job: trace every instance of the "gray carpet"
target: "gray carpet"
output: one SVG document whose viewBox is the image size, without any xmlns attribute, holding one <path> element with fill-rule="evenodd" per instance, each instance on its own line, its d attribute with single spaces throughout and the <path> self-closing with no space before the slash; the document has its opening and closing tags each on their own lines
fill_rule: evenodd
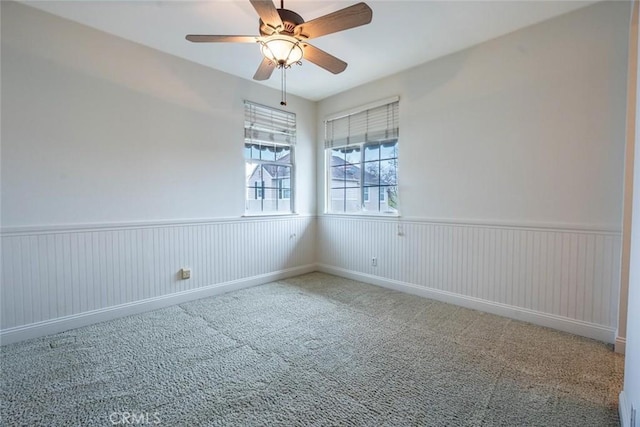
<svg viewBox="0 0 640 427">
<path fill-rule="evenodd" d="M 258 425 L 475 426 L 618 426 L 617 396 L 621 388 L 624 359 L 602 343 L 491 315 L 319 273 L 307 275 L 11 345 L 2 346 L 1 415 L 2 425 L 48 426 L 77 425 L 100 426 L 138 424 L 176 426 Z"/>
</svg>

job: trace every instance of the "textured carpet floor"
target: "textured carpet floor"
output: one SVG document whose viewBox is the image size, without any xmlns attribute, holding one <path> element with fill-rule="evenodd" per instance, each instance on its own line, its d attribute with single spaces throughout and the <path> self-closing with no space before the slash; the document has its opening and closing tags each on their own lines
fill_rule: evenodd
<svg viewBox="0 0 640 427">
<path fill-rule="evenodd" d="M 617 397 L 622 384 L 623 359 L 603 343 L 491 315 L 319 273 L 311 274 L 58 334 L 2 347 L 1 424 L 33 426 L 154 424 L 172 426 L 223 425 L 264 425 L 477 426 L 618 426 Z"/>
</svg>

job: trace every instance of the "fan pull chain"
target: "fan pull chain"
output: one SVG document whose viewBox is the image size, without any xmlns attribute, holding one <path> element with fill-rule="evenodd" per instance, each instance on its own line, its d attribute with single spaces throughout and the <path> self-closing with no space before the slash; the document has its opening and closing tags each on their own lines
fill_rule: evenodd
<svg viewBox="0 0 640 427">
<path fill-rule="evenodd" d="M 281 69 L 281 81 L 282 95 L 282 99 L 280 104 L 283 106 L 287 106 L 286 93 L 286 67 L 282 66 Z"/>
</svg>

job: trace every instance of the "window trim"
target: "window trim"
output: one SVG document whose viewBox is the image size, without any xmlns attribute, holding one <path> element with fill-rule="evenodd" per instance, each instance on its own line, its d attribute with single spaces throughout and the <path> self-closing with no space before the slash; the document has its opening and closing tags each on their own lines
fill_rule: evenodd
<svg viewBox="0 0 640 427">
<path fill-rule="evenodd" d="M 366 167 L 375 162 L 381 168 L 384 159 L 366 160 L 365 150 L 367 146 L 375 145 L 379 147 L 386 143 L 393 143 L 395 150 L 399 149 L 399 97 L 395 96 L 326 116 L 324 123 L 325 129 L 324 149 L 325 153 L 324 164 L 324 213 L 331 214 L 390 216 L 399 216 L 400 200 L 398 192 L 398 150 L 393 153 L 395 162 L 392 166 L 395 170 L 395 180 L 388 186 L 395 187 L 393 202 L 393 206 L 389 206 L 391 198 L 378 178 L 377 185 L 367 185 L 372 183 L 366 181 Z M 358 161 L 344 157 L 343 161 L 350 163 L 359 168 L 359 209 L 355 212 L 356 207 L 352 204 L 347 205 L 347 188 L 346 184 L 341 187 L 334 185 L 334 175 L 338 176 L 333 164 L 337 167 L 341 165 L 335 162 L 333 156 L 334 149 L 343 149 L 348 152 L 349 146 L 360 151 L 360 157 Z M 366 202 L 371 202 L 372 198 L 371 190 L 367 190 L 369 198 L 365 192 L 366 187 L 375 187 L 387 193 L 381 199 L 379 192 L 376 198 L 377 204 L 374 211 L 372 206 L 366 206 Z M 336 193 L 335 202 L 339 205 L 343 202 L 338 211 L 334 211 L 334 193 L 342 188 L 344 194 Z M 345 180 L 350 176 L 345 169 Z M 386 210 L 381 210 L 383 202 Z M 350 173 L 355 176 L 355 170 Z"/>
<path fill-rule="evenodd" d="M 374 109 L 382 106 L 392 104 L 400 101 L 400 96 L 394 96 L 388 98 L 376 101 L 357 107 L 353 108 L 329 115 L 325 117 L 325 121 L 331 121 L 335 120 L 360 113 L 365 111 Z"/>
<path fill-rule="evenodd" d="M 264 166 L 287 167 L 291 170 L 288 178 L 290 181 L 290 185 L 289 189 L 290 193 L 290 198 L 283 198 L 279 197 L 279 191 L 284 191 L 284 189 L 279 187 L 267 186 L 265 184 L 264 176 L 260 175 L 261 184 L 260 188 L 256 188 L 255 184 L 258 181 L 254 181 L 254 185 L 248 186 L 245 180 L 245 211 L 243 216 L 265 215 L 274 214 L 295 214 L 294 205 L 295 196 L 294 195 L 295 167 L 293 158 L 294 148 L 291 146 L 290 157 L 292 163 L 288 163 L 265 161 L 258 159 L 245 159 L 245 164 L 250 163 L 254 164 L 256 168 L 260 168 L 263 171 Z M 264 211 L 264 200 L 274 200 L 277 206 L 280 201 L 289 201 L 290 211 L 286 212 L 277 211 Z M 260 200 L 261 209 L 260 212 L 250 212 L 246 210 L 246 202 L 249 200 Z M 247 199 L 247 190 L 252 189 L 261 191 L 261 198 Z M 276 191 L 276 197 L 273 199 L 265 199 L 265 193 L 270 190 Z M 277 182 L 281 182 L 284 178 L 276 178 Z"/>
<path fill-rule="evenodd" d="M 377 188 L 379 193 L 377 199 L 379 203 L 388 199 L 388 194 L 384 194 L 384 198 L 380 198 L 380 191 L 395 185 L 381 185 L 379 181 L 377 185 L 373 185 L 365 186 L 365 164 L 375 162 L 379 163 L 385 160 L 398 159 L 398 156 L 394 157 L 375 160 L 365 161 L 365 147 L 373 145 L 379 146 L 392 142 L 398 146 L 399 142 L 398 137 L 393 139 L 338 146 L 329 148 L 325 148 L 325 199 L 324 213 L 331 215 L 354 215 L 377 216 L 388 216 L 393 217 L 400 216 L 399 209 L 382 211 L 378 210 L 365 210 L 364 203 L 371 200 L 365 198 L 365 189 L 369 190 L 369 199 L 370 199 L 370 188 Z M 331 150 L 359 146 L 360 160 L 358 163 L 360 171 L 360 183 L 358 187 L 338 187 L 334 188 L 330 183 L 332 179 L 332 171 L 331 160 L 332 154 Z M 358 188 L 360 208 L 357 212 L 338 211 L 332 211 L 330 208 L 332 200 L 331 197 L 332 190 L 340 189 L 345 191 L 351 188 Z M 397 166 L 396 169 L 396 182 L 395 187 L 397 187 Z M 351 200 L 344 197 L 344 202 Z M 395 201 L 399 204 L 399 200 Z"/>
<path fill-rule="evenodd" d="M 295 113 L 266 106 L 245 100 L 244 105 L 244 132 L 243 157 L 245 165 L 244 202 L 243 217 L 277 215 L 296 215 L 295 193 L 296 173 L 295 151 L 297 128 L 297 118 Z M 265 166 L 282 167 L 289 167 L 289 198 L 282 198 L 278 196 L 285 190 L 277 187 L 266 187 L 262 174 Z M 285 147 L 289 150 L 287 163 L 283 162 L 274 155 L 274 159 L 262 159 L 263 153 L 256 160 L 251 153 L 247 158 L 246 150 L 248 145 L 254 145 L 262 147 Z M 261 177 L 262 185 L 260 198 L 255 198 L 258 194 L 256 190 L 253 200 L 249 196 L 249 190 L 255 187 L 248 185 L 252 174 L 246 177 L 248 163 L 256 166 L 254 168 L 261 168 Z M 270 210 L 264 211 L 264 203 L 267 190 L 274 190 L 276 197 L 274 198 L 276 206 L 287 201 L 289 207 L 287 211 Z M 252 211 L 248 209 L 248 202 L 260 200 L 260 211 Z"/>
</svg>

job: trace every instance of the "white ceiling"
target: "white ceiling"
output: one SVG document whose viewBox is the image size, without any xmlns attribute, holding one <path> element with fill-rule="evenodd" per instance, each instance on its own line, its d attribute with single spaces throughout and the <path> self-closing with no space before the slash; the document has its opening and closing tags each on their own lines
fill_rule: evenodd
<svg viewBox="0 0 640 427">
<path fill-rule="evenodd" d="M 334 75 L 308 62 L 287 71 L 287 92 L 312 100 L 319 100 L 347 89 L 397 72 L 596 2 L 575 0 L 555 1 L 538 0 L 532 1 L 423 1 L 365 0 L 373 10 L 373 19 L 371 24 L 311 40 L 312 44 L 348 62 L 347 70 L 338 75 Z M 253 44 L 194 44 L 185 40 L 185 34 L 201 34 L 258 35 L 258 17 L 248 0 L 178 1 L 129 1 L 101 0 L 97 1 L 26 1 L 25 3 L 51 13 L 194 62 L 250 80 L 255 72 L 261 59 L 259 47 Z M 298 13 L 307 21 L 353 4 L 358 1 L 310 0 L 285 0 L 285 7 Z M 274 88 L 280 88 L 279 70 L 264 84 Z"/>
</svg>

